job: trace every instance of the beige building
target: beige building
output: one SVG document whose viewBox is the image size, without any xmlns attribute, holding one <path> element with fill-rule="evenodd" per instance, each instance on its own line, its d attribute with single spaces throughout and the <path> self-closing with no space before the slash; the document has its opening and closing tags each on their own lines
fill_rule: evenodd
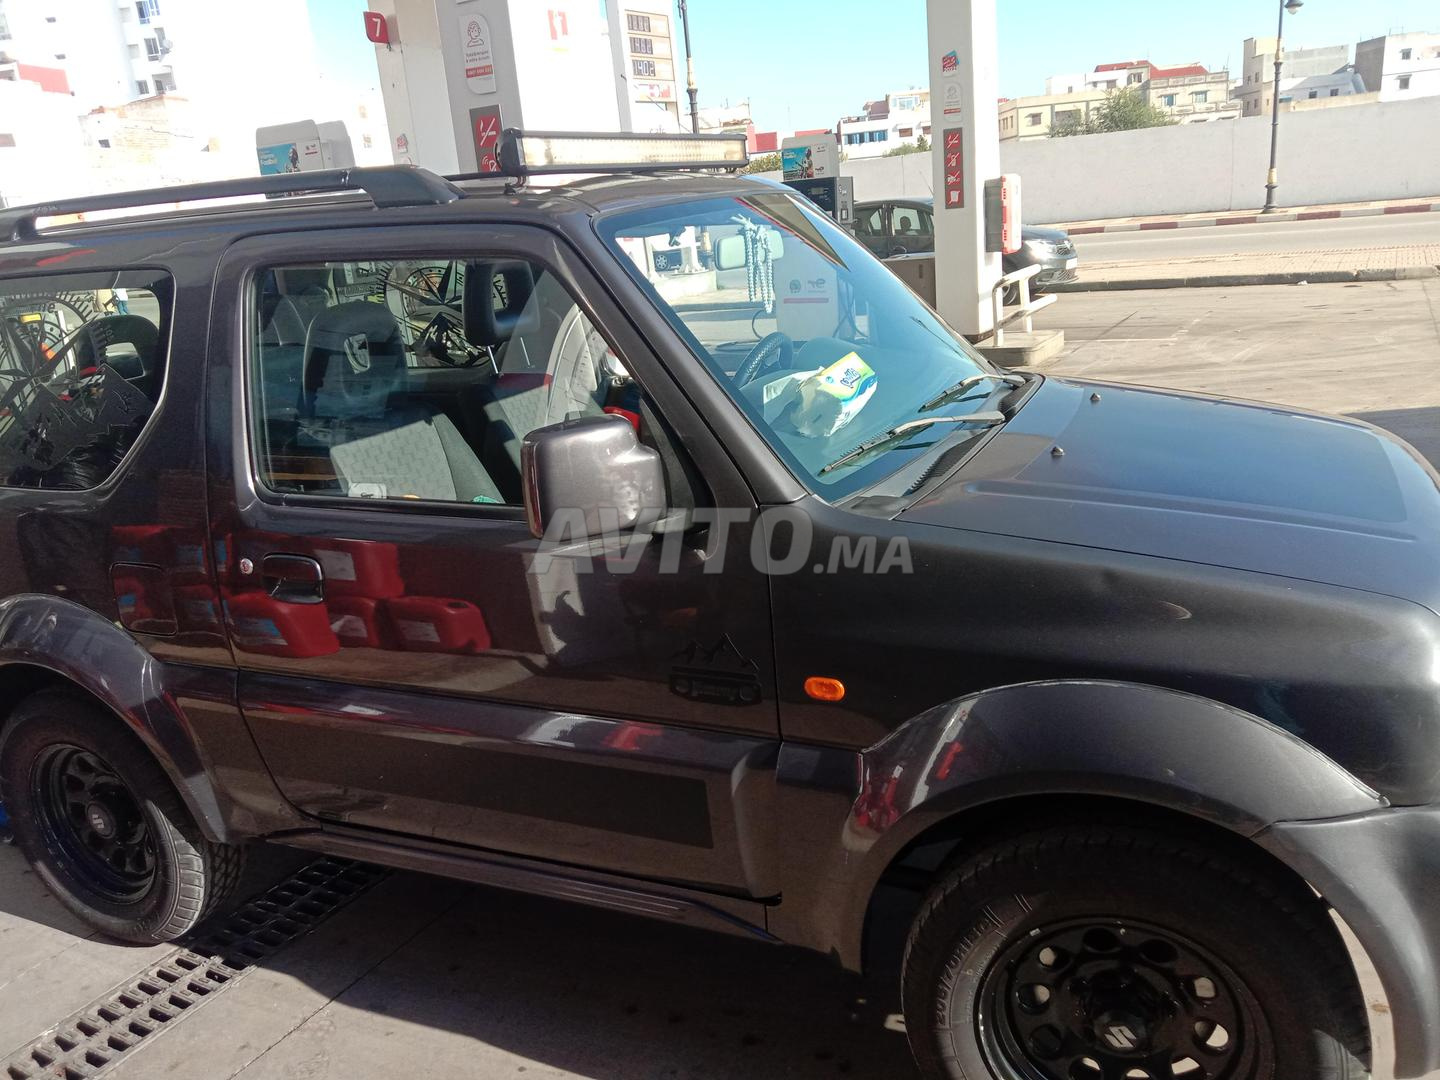
<svg viewBox="0 0 1440 1080">
<path fill-rule="evenodd" d="M 1002 141 L 1047 138 L 1056 124 L 1083 124 L 1093 110 L 1106 100 L 1109 90 L 1097 87 L 1068 93 L 1037 95 L 1005 100 L 999 103 L 999 136 Z"/>
<path fill-rule="evenodd" d="M 1182 124 L 1238 117 L 1241 113 L 1241 104 L 1231 98 L 1231 84 L 1228 70 L 1210 72 L 1197 64 L 1187 68 L 1161 69 L 1143 84 L 1148 103 L 1162 109 Z"/>
</svg>

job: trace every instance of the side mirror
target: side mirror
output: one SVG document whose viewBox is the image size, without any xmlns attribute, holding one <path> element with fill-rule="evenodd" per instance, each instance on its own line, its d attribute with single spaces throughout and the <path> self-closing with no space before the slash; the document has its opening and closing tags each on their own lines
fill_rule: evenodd
<svg viewBox="0 0 1440 1080">
<path fill-rule="evenodd" d="M 558 514 L 572 516 L 571 537 L 577 539 L 576 526 L 582 527 L 584 537 L 599 537 L 607 532 L 651 525 L 665 514 L 665 486 L 660 454 L 640 443 L 632 423 L 622 417 L 607 415 L 568 420 L 532 431 L 525 439 L 521 451 L 521 470 L 527 519 L 533 535 L 541 539 Z"/>
</svg>

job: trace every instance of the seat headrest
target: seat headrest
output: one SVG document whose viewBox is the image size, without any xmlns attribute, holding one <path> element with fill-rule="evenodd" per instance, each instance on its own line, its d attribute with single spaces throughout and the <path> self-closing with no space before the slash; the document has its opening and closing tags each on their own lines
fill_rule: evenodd
<svg viewBox="0 0 1440 1080">
<path fill-rule="evenodd" d="M 317 417 L 350 417 L 383 413 L 391 393 L 398 388 L 405 376 L 404 346 L 397 320 L 384 304 L 370 301 L 353 301 L 320 310 L 312 319 L 305 339 L 303 369 L 302 410 L 307 415 Z"/>
<path fill-rule="evenodd" d="M 467 264 L 462 301 L 465 337 L 469 343 L 478 347 L 498 348 L 517 334 L 538 328 L 538 316 L 533 312 L 530 302 L 535 289 L 534 271 L 528 262 L 516 260 L 504 261 L 475 261 Z M 498 302 L 495 287 L 498 278 L 503 288 L 504 303 Z"/>
<path fill-rule="evenodd" d="M 159 333 L 154 324 L 142 316 L 131 314 L 116 314 L 101 317 L 87 324 L 75 344 L 76 366 L 81 369 L 108 363 L 123 376 L 153 398 L 159 387 L 154 385 L 158 367 Z M 107 350 L 116 345 L 130 345 L 134 355 L 107 356 Z"/>
</svg>

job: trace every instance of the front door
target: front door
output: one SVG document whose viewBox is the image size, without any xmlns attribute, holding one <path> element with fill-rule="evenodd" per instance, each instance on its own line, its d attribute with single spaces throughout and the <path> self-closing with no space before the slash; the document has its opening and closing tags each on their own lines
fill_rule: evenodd
<svg viewBox="0 0 1440 1080">
<path fill-rule="evenodd" d="M 745 800 L 765 797 L 758 780 L 778 738 L 766 581 L 742 561 L 728 560 L 723 574 L 707 573 L 706 533 L 573 546 L 546 560 L 523 519 L 518 447 L 531 429 L 608 410 L 631 421 L 671 466 L 670 499 L 744 506 L 749 496 L 734 469 L 703 437 L 688 439 L 701 483 L 686 483 L 673 431 L 704 432 L 664 368 L 559 239 L 539 229 L 450 226 L 275 237 L 236 244 L 222 263 L 219 293 L 235 312 L 215 325 L 210 402 L 213 541 L 246 719 L 282 791 L 317 822 L 401 833 L 607 870 L 764 894 L 769 888 L 741 829 Z"/>
</svg>

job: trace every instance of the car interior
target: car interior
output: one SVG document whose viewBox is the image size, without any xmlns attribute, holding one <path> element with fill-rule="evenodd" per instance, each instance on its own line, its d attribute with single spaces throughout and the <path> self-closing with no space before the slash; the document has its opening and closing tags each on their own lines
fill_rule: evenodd
<svg viewBox="0 0 1440 1080">
<path fill-rule="evenodd" d="M 567 419 L 612 413 L 631 422 L 644 442 L 661 449 L 671 475 L 672 493 L 684 501 L 691 487 L 673 452 L 673 444 L 622 363 L 554 274 L 522 259 L 383 264 L 337 263 L 270 269 L 259 280 L 255 309 L 258 319 L 250 393 L 260 476 L 275 491 L 346 497 L 521 505 L 520 450 L 529 432 Z"/>
</svg>

